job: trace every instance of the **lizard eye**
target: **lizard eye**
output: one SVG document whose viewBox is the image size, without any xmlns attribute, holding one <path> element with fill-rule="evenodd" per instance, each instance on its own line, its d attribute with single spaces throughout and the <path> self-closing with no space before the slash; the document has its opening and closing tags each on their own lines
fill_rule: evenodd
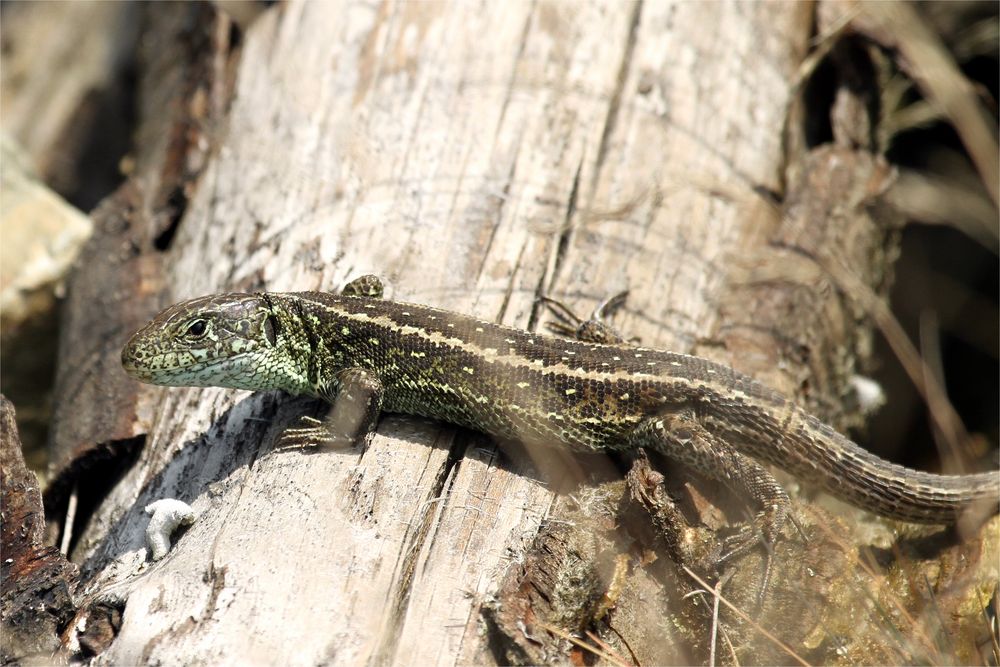
<svg viewBox="0 0 1000 667">
<path fill-rule="evenodd" d="M 190 337 L 196 338 L 204 335 L 207 330 L 207 324 L 205 320 L 195 320 L 188 325 L 185 334 Z"/>
</svg>

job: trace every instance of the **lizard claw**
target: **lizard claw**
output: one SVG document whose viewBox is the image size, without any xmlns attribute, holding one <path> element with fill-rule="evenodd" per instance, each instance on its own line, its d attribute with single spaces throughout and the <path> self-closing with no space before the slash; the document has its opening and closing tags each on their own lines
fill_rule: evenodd
<svg viewBox="0 0 1000 667">
<path fill-rule="evenodd" d="M 727 537 L 722 541 L 721 552 L 716 562 L 716 568 L 720 569 L 746 554 L 751 550 L 759 546 L 763 547 L 766 552 L 765 557 L 764 570 L 758 590 L 756 604 L 758 610 L 762 609 L 765 600 L 769 589 L 774 556 L 773 541 L 773 536 L 770 537 L 763 511 L 751 522 L 743 524 L 736 533 Z"/>
<path fill-rule="evenodd" d="M 281 435 L 278 442 L 278 448 L 282 449 L 298 447 L 321 447 L 342 449 L 353 445 L 353 440 L 342 434 L 335 433 L 326 422 L 309 416 L 300 416 L 298 426 L 286 429 Z"/>
</svg>

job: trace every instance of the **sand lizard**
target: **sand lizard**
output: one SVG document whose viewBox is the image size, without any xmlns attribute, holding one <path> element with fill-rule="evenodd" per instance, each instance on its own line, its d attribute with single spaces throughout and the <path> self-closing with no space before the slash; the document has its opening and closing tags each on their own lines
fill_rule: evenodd
<svg viewBox="0 0 1000 667">
<path fill-rule="evenodd" d="M 1000 489 L 1000 471 L 956 476 L 937 475 L 896 465 L 866 451 L 783 396 L 728 367 L 697 357 L 629 345 L 600 322 L 576 322 L 576 340 L 519 330 L 440 309 L 382 299 L 382 284 L 372 275 L 352 281 L 340 295 L 322 292 L 222 294 L 193 299 L 168 308 L 132 337 L 122 352 L 123 367 L 134 378 L 157 385 L 230 387 L 254 390 L 277 389 L 324 398 L 333 405 L 328 423 L 305 432 L 316 440 L 349 442 L 372 430 L 381 410 L 425 416 L 530 445 L 561 446 L 585 452 L 650 448 L 729 486 L 755 503 L 756 517 L 723 542 L 720 561 L 737 556 L 764 540 L 774 540 L 788 516 L 789 497 L 761 462 L 777 466 L 853 504 L 891 518 L 920 523 L 953 523 L 968 506 L 980 503 L 996 511 Z M 563 310 L 563 321 L 574 318 Z"/>
</svg>

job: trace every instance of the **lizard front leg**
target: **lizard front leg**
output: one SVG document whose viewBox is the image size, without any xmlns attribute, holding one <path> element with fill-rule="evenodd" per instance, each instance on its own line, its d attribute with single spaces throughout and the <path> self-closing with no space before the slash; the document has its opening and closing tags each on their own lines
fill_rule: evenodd
<svg viewBox="0 0 1000 667">
<path fill-rule="evenodd" d="M 307 416 L 299 417 L 299 426 L 288 429 L 281 435 L 281 446 L 316 445 L 339 448 L 349 446 L 360 438 L 367 439 L 373 431 L 381 410 L 383 399 L 383 388 L 380 379 L 368 371 L 358 368 L 346 368 L 321 382 L 320 394 L 331 406 L 327 417 L 322 420 Z M 341 292 L 345 296 L 381 299 L 385 295 L 382 280 L 373 274 L 366 274 L 352 280 L 345 285 Z"/>
<path fill-rule="evenodd" d="M 332 405 L 326 419 L 320 420 L 309 417 L 300 418 L 303 426 L 286 430 L 282 437 L 282 445 L 297 444 L 323 445 L 330 447 L 347 447 L 360 439 L 367 439 L 373 432 L 382 408 L 384 392 L 382 384 L 378 377 L 369 371 L 359 368 L 347 368 L 338 372 L 333 382 L 327 384 L 328 389 L 322 397 Z"/>
</svg>

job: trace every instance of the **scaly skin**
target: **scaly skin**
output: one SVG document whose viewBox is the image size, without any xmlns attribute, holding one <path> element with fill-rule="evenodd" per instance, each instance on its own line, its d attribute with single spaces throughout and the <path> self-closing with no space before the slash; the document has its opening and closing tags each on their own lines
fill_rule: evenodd
<svg viewBox="0 0 1000 667">
<path fill-rule="evenodd" d="M 339 404 L 360 403 L 359 416 L 347 419 L 343 437 L 351 438 L 371 427 L 380 409 L 438 419 L 504 439 L 589 451 L 650 448 L 682 462 L 752 498 L 761 509 L 751 529 L 728 541 L 723 558 L 742 553 L 758 541 L 775 537 L 787 514 L 788 497 L 759 460 L 780 467 L 856 505 L 891 518 L 921 523 L 951 523 L 971 505 L 984 505 L 994 512 L 1000 495 L 1000 471 L 959 476 L 936 475 L 899 466 L 872 455 L 780 395 L 732 369 L 701 358 L 627 345 L 564 339 L 506 327 L 430 307 L 382 300 L 378 280 L 366 277 L 351 284 L 343 295 L 313 292 L 213 295 L 170 306 L 133 337 L 122 351 L 123 366 L 135 379 L 159 385 L 214 386 L 261 390 L 274 389 L 320 397 Z M 589 334 L 581 327 L 585 338 L 616 341 L 615 336 Z"/>
</svg>

